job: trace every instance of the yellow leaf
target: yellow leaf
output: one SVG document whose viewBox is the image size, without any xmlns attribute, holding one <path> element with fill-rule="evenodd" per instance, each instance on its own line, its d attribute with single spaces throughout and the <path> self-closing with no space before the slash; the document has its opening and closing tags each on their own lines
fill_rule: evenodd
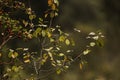
<svg viewBox="0 0 120 80">
<path fill-rule="evenodd" d="M 59 69 L 55 72 L 58 74 L 62 73 L 61 72 L 61 70 Z"/>
<path fill-rule="evenodd" d="M 19 71 L 19 67 L 15 66 L 12 66 L 12 70 L 15 72 L 18 72 Z"/>
<path fill-rule="evenodd" d="M 79 66 L 82 71 L 83 68 L 82 63 L 81 62 Z"/>
<path fill-rule="evenodd" d="M 0 53 L 0 58 L 2 55 L 2 53 Z"/>
<path fill-rule="evenodd" d="M 50 32 L 47 32 L 47 36 L 50 38 L 52 35 Z"/>
<path fill-rule="evenodd" d="M 65 38 L 65 36 L 60 36 L 59 39 L 59 41 L 64 42 Z"/>
<path fill-rule="evenodd" d="M 14 53 L 10 55 L 12 56 L 10 57 L 15 58 L 19 55 L 18 54 L 17 52 L 12 52 Z"/>
<path fill-rule="evenodd" d="M 56 8 L 55 4 L 52 4 L 52 8 L 51 6 L 52 10 L 53 10 L 57 9 Z"/>
<path fill-rule="evenodd" d="M 30 61 L 31 60 L 28 59 L 24 60 L 24 63 L 30 63 Z"/>
<path fill-rule="evenodd" d="M 46 35 L 46 31 L 44 30 L 42 30 L 42 36 L 45 37 Z"/>
<path fill-rule="evenodd" d="M 53 56 L 51 52 L 48 52 L 50 59 L 51 60 L 53 60 Z"/>
<path fill-rule="evenodd" d="M 65 41 L 66 45 L 70 45 L 70 43 L 69 39 L 66 39 Z"/>
<path fill-rule="evenodd" d="M 50 7 L 53 3 L 53 0 L 48 0 L 48 4 Z"/>
</svg>

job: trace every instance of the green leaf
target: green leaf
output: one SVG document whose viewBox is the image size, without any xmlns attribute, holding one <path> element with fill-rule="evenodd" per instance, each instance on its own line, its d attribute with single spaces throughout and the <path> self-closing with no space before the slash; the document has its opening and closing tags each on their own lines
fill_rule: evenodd
<svg viewBox="0 0 120 80">
<path fill-rule="evenodd" d="M 15 58 L 19 55 L 18 54 L 17 52 L 11 52 L 13 51 L 9 52 L 8 57 L 11 58 Z"/>
<path fill-rule="evenodd" d="M 75 46 L 75 42 L 72 38 L 71 41 L 72 46 Z"/>
<path fill-rule="evenodd" d="M 51 11 L 50 16 L 52 19 L 55 15 L 55 13 L 53 12 L 52 13 Z"/>
<path fill-rule="evenodd" d="M 47 32 L 48 39 L 49 38 L 53 35 L 49 32 Z"/>
<path fill-rule="evenodd" d="M 12 66 L 12 70 L 15 72 L 18 72 L 19 71 L 19 67 L 15 66 Z"/>
<path fill-rule="evenodd" d="M 104 43 L 102 39 L 100 39 L 96 41 L 96 44 L 101 47 L 105 46 L 104 45 Z"/>
<path fill-rule="evenodd" d="M 38 21 L 43 22 L 43 19 L 41 18 L 38 19 L 40 20 Z"/>
<path fill-rule="evenodd" d="M 32 20 L 37 16 L 34 15 L 29 15 L 29 19 Z"/>
<path fill-rule="evenodd" d="M 58 30 L 60 34 L 60 35 L 64 32 L 60 29 L 58 29 Z M 56 28 L 60 28 L 61 27 L 57 25 Z"/>
<path fill-rule="evenodd" d="M 23 19 L 23 23 L 25 27 L 28 25 L 28 22 L 24 20 Z"/>
<path fill-rule="evenodd" d="M 59 69 L 55 71 L 57 72 L 55 73 L 60 74 L 61 72 L 61 70 Z"/>
<path fill-rule="evenodd" d="M 50 42 L 54 42 L 55 40 L 52 38 L 50 38 Z"/>
<path fill-rule="evenodd" d="M 41 35 L 41 31 L 42 29 L 41 28 L 37 28 L 33 34 L 34 37 L 38 37 L 36 36 Z"/>
<path fill-rule="evenodd" d="M 64 42 L 66 37 L 62 35 L 62 36 L 59 37 L 59 41 Z"/>
<path fill-rule="evenodd" d="M 66 39 L 65 41 L 66 45 L 70 45 L 70 43 L 69 39 Z"/>
<path fill-rule="evenodd" d="M 44 30 L 42 30 L 42 36 L 45 37 L 46 35 L 46 31 Z"/>
</svg>

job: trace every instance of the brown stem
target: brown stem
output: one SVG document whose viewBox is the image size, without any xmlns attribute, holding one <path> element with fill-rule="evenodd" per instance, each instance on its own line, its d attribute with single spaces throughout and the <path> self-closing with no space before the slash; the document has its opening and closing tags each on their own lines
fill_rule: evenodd
<svg viewBox="0 0 120 80">
<path fill-rule="evenodd" d="M 5 40 L 4 40 L 0 46 L 0 51 L 4 45 L 11 39 L 11 36 L 10 36 Z"/>
</svg>

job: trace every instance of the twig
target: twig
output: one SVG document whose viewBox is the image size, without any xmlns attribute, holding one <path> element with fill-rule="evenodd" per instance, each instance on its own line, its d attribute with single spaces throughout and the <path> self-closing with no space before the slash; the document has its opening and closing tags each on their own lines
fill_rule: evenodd
<svg viewBox="0 0 120 80">
<path fill-rule="evenodd" d="M 0 49 L 2 49 L 2 47 L 13 37 L 9 36 L 6 40 L 4 40 L 0 46 Z"/>
</svg>

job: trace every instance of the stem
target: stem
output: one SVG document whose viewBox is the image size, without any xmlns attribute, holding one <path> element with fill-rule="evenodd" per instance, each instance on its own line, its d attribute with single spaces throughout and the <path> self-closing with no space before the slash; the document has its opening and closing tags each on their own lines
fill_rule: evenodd
<svg viewBox="0 0 120 80">
<path fill-rule="evenodd" d="M 72 62 L 74 62 L 84 54 L 80 53 L 77 57 L 76 56 Z"/>
<path fill-rule="evenodd" d="M 34 66 L 36 74 L 38 74 L 38 69 L 37 68 L 36 61 L 33 61 Z"/>
<path fill-rule="evenodd" d="M 5 40 L 4 40 L 0 46 L 0 51 L 4 45 L 11 39 L 11 36 L 10 36 Z"/>
</svg>

